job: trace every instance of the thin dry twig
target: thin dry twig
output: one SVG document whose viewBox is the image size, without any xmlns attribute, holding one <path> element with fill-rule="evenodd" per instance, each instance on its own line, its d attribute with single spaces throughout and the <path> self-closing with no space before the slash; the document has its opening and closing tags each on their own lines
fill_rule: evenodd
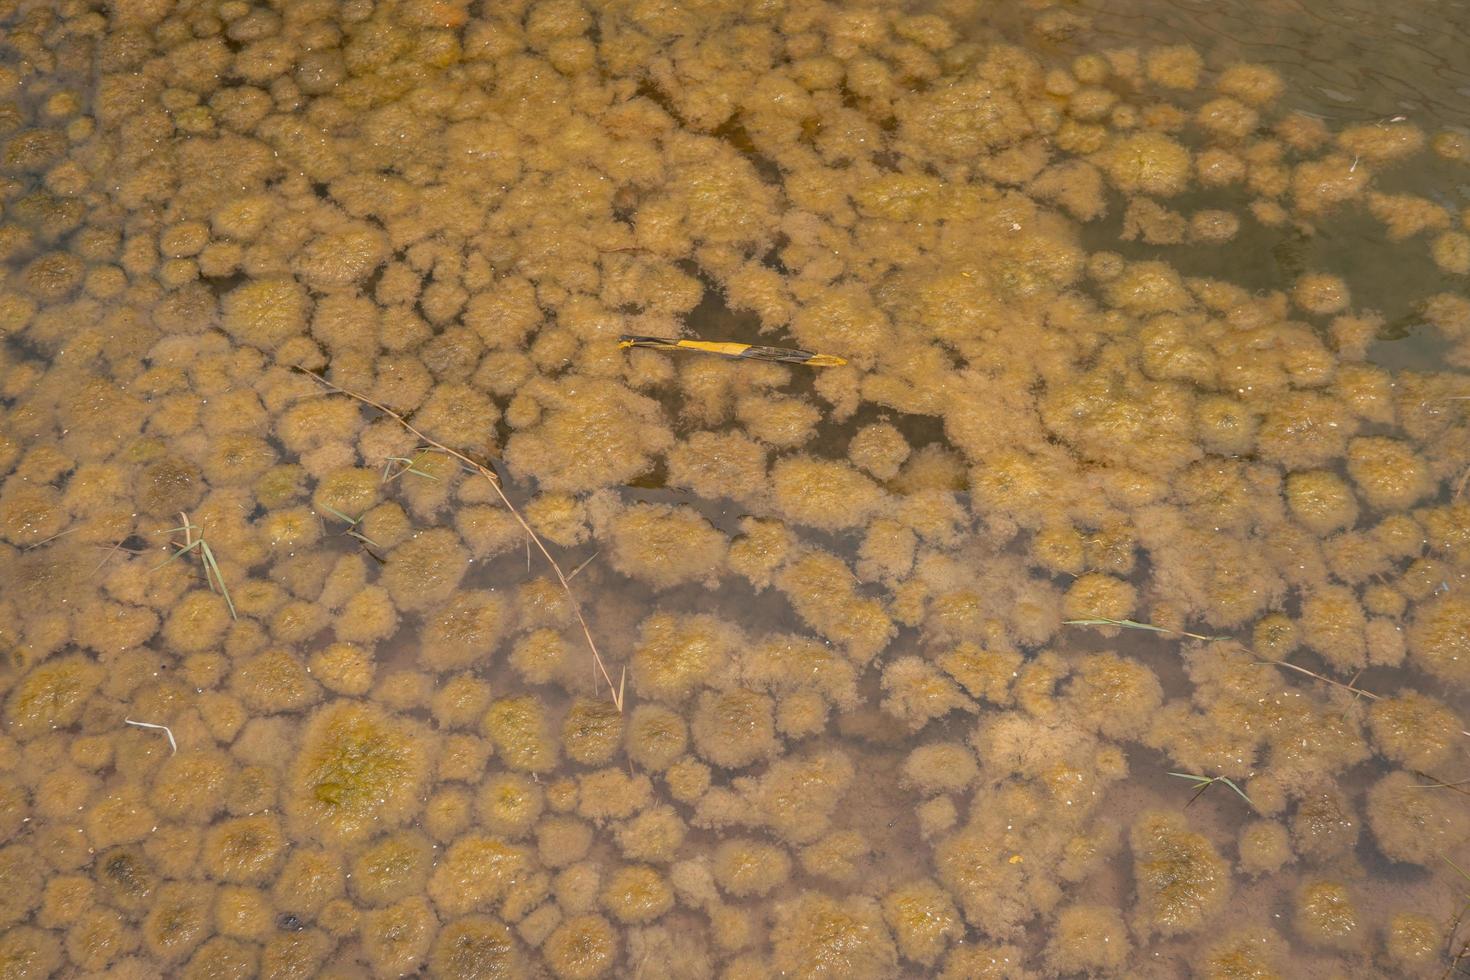
<svg viewBox="0 0 1470 980">
<path fill-rule="evenodd" d="M 1256 662 L 1260 665 L 1272 665 L 1288 669 L 1352 693 L 1356 696 L 1361 696 L 1374 701 L 1383 700 L 1382 696 L 1357 686 L 1353 683 L 1345 683 L 1292 663 L 1280 660 L 1269 659 Z M 1470 731 L 1461 730 L 1460 734 L 1470 737 Z"/>
<path fill-rule="evenodd" d="M 23 550 L 28 552 L 41 547 L 53 541 L 73 533 L 81 529 L 81 525 L 77 525 L 52 535 L 42 540 L 26 546 Z"/>
<path fill-rule="evenodd" d="M 407 419 L 385 406 L 357 392 L 334 384 L 318 373 L 298 366 L 297 370 L 311 377 L 330 393 L 341 394 L 378 411 L 396 422 L 422 442 L 460 461 L 489 482 L 499 498 L 552 568 L 567 597 L 593 657 L 595 666 L 594 683 L 599 674 L 608 687 L 612 699 L 619 712 L 623 710 L 626 673 L 625 666 L 618 682 L 614 684 L 583 614 L 581 606 L 571 588 L 568 577 L 537 534 L 505 494 L 498 474 L 483 463 L 462 452 L 431 438 L 411 424 Z"/>
<path fill-rule="evenodd" d="M 1116 619 L 1099 617 L 1095 618 L 1068 620 L 1063 621 L 1064 625 L 1089 626 L 1104 626 L 1144 631 L 1181 636 L 1207 642 L 1222 640 L 1230 638 L 1223 635 L 1206 635 L 1180 630 L 1173 629 L 1127 619 Z"/>
<path fill-rule="evenodd" d="M 600 554 L 600 549 L 591 555 L 577 566 L 568 576 L 568 580 L 572 579 L 586 567 Z"/>
</svg>

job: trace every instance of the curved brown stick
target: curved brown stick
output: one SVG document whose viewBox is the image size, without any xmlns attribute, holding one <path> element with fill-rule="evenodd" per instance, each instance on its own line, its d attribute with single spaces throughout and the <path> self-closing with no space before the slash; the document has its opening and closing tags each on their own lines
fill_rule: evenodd
<svg viewBox="0 0 1470 980">
<path fill-rule="evenodd" d="M 393 410 L 357 392 L 335 385 L 316 372 L 297 366 L 297 370 L 313 378 L 329 392 L 344 395 L 372 408 L 391 418 L 424 443 L 458 460 L 489 481 L 500 499 L 553 569 L 567 597 L 593 656 L 597 672 L 608 686 L 612 700 L 620 713 L 623 709 L 626 667 L 621 671 L 619 683 L 614 684 L 603 660 L 566 575 L 540 538 L 505 494 L 498 474 L 483 464 L 464 453 L 430 438 Z"/>
</svg>

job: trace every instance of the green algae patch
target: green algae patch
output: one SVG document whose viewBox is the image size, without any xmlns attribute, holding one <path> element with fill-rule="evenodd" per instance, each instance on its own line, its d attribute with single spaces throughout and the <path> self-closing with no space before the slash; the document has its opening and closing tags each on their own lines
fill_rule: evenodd
<svg viewBox="0 0 1470 980">
<path fill-rule="evenodd" d="M 428 772 L 425 735 L 413 724 L 372 705 L 350 701 L 335 701 L 320 709 L 307 725 L 302 747 L 291 770 L 287 811 L 300 825 L 332 842 L 359 841 L 375 830 L 400 825 L 415 814 Z"/>
</svg>

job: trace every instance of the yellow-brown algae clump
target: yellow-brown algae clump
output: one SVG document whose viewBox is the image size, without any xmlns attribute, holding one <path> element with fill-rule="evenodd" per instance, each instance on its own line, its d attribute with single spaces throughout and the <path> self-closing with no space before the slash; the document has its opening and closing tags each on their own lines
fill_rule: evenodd
<svg viewBox="0 0 1470 980">
<path fill-rule="evenodd" d="M 498 700 L 492 703 L 481 722 L 481 731 L 494 745 L 499 756 L 508 767 L 519 771 L 546 772 L 555 767 L 558 754 L 558 744 L 551 734 L 542 701 L 530 696 L 523 696 Z"/>
<path fill-rule="evenodd" d="M 951 679 L 930 663 L 916 656 L 894 659 L 883 671 L 882 684 L 885 695 L 881 705 L 884 712 L 906 723 L 911 731 L 917 731 L 929 722 L 956 710 L 974 710 L 974 704 Z"/>
<path fill-rule="evenodd" d="M 745 518 L 740 522 L 741 534 L 731 545 L 729 552 L 729 565 L 732 570 L 749 580 L 757 590 L 763 590 L 769 586 L 777 569 L 788 561 L 797 548 L 796 536 L 780 521 Z"/>
<path fill-rule="evenodd" d="M 764 842 L 745 838 L 735 838 L 722 842 L 716 849 L 712 865 L 712 870 L 715 880 L 726 893 L 737 898 L 765 895 L 785 882 L 790 874 L 791 866 L 790 856 L 784 848 Z"/>
<path fill-rule="evenodd" d="M 477 797 L 477 810 L 481 827 L 491 832 L 513 839 L 529 832 L 539 818 L 544 807 L 544 795 L 538 783 L 518 773 L 498 773 L 488 778 L 481 784 Z"/>
<path fill-rule="evenodd" d="M 1470 685 L 1470 598 L 1463 594 L 1447 593 L 1417 604 L 1407 632 L 1408 651 L 1415 664 L 1435 678 L 1461 686 Z"/>
<path fill-rule="evenodd" d="M 748 500 L 765 481 L 766 465 L 766 449 L 742 433 L 698 431 L 681 440 L 668 451 L 669 486 L 691 490 L 702 498 L 712 500 L 726 497 L 737 500 Z"/>
<path fill-rule="evenodd" d="M 771 764 L 766 773 L 742 789 L 763 824 L 788 843 L 807 843 L 820 837 L 829 828 L 832 811 L 851 784 L 855 774 L 853 765 L 846 755 L 837 751 L 821 751 L 806 756 L 782 758 Z M 708 786 L 706 773 L 704 788 Z"/>
<path fill-rule="evenodd" d="M 1347 888 L 1343 884 L 1330 881 L 1314 881 L 1303 885 L 1297 893 L 1294 923 L 1298 932 L 1315 944 L 1340 948 L 1354 948 L 1362 941 L 1358 929 L 1358 917 Z"/>
<path fill-rule="evenodd" d="M 591 980 L 607 973 L 616 963 L 619 952 L 619 942 L 614 927 L 603 917 L 594 913 L 568 917 L 548 937 L 542 947 L 542 954 L 547 965 L 559 980 Z"/>
<path fill-rule="evenodd" d="M 601 904 L 620 922 L 626 925 L 639 925 L 653 922 L 669 911 L 674 905 L 674 892 L 667 878 L 656 869 L 647 865 L 629 865 L 618 869 L 609 876 L 600 894 Z"/>
<path fill-rule="evenodd" d="M 1470 834 L 1470 815 L 1443 794 L 1424 791 L 1420 781 L 1406 772 L 1398 771 L 1385 776 L 1368 792 L 1367 805 L 1368 822 L 1380 851 L 1391 860 L 1432 866 L 1463 845 Z"/>
<path fill-rule="evenodd" d="M 415 725 L 369 704 L 336 700 L 319 709 L 309 721 L 288 778 L 287 813 L 300 825 L 332 842 L 360 840 L 379 827 L 393 827 L 406 821 L 417 810 L 428 774 L 426 735 Z"/>
<path fill-rule="evenodd" d="M 388 552 L 380 580 L 400 610 L 422 610 L 443 602 L 451 596 L 467 570 L 469 556 L 452 530 L 436 528 L 421 532 Z"/>
<path fill-rule="evenodd" d="M 524 516 L 541 537 L 564 548 L 575 546 L 584 542 L 589 534 L 587 523 L 587 506 L 584 502 L 565 494 L 541 494 L 524 507 Z"/>
<path fill-rule="evenodd" d="M 429 975 L 444 978 L 461 978 L 465 980 L 493 980 L 500 977 L 509 980 L 525 976 L 526 970 L 525 956 L 510 929 L 497 919 L 482 915 L 471 915 L 452 921 L 443 927 L 434 941 L 428 960 Z"/>
<path fill-rule="evenodd" d="M 912 751 L 904 762 L 903 771 L 905 780 L 925 793 L 956 793 L 965 789 L 978 776 L 978 766 L 972 752 L 959 742 L 935 742 L 920 746 Z"/>
<path fill-rule="evenodd" d="M 1292 297 L 1297 306 L 1309 313 L 1322 316 L 1341 312 L 1348 307 L 1349 299 L 1347 286 L 1340 278 L 1328 274 L 1314 273 L 1302 276 L 1293 287 Z"/>
<path fill-rule="evenodd" d="M 468 673 L 456 674 L 444 682 L 434 694 L 431 703 L 431 712 L 441 729 L 469 728 L 473 726 L 483 715 L 491 700 L 491 689 L 488 683 Z"/>
<path fill-rule="evenodd" d="M 65 527 L 66 513 L 61 504 L 58 492 L 53 487 L 26 485 L 19 476 L 8 479 L 0 496 L 0 530 L 6 540 L 17 545 L 35 544 L 53 536 Z"/>
<path fill-rule="evenodd" d="M 419 662 L 428 669 L 437 672 L 445 672 L 464 668 L 488 660 L 495 652 L 499 642 L 510 624 L 512 608 L 509 602 L 498 593 L 480 590 L 460 590 L 445 603 L 426 613 L 420 637 Z"/>
<path fill-rule="evenodd" d="M 288 843 L 276 817 L 267 813 L 228 820 L 214 826 L 206 837 L 203 855 L 203 867 L 217 880 L 245 884 L 265 884 L 273 880 L 280 868 Z"/>
<path fill-rule="evenodd" d="M 580 698 L 572 706 L 563 720 L 562 741 L 568 756 L 580 764 L 592 766 L 606 764 L 616 753 L 623 738 L 623 715 L 609 698 L 594 699 Z"/>
<path fill-rule="evenodd" d="M 735 413 L 749 435 L 762 442 L 777 448 L 794 448 L 811 439 L 822 414 L 815 407 L 797 398 L 767 395 L 747 395 L 736 402 Z"/>
<path fill-rule="evenodd" d="M 927 967 L 932 967 L 952 940 L 963 932 L 961 920 L 949 895 L 932 879 L 920 879 L 899 886 L 886 894 L 882 902 L 884 917 L 896 940 L 899 953 L 905 958 Z"/>
<path fill-rule="evenodd" d="M 1278 822 L 1267 820 L 1255 820 L 1241 829 L 1238 845 L 1240 865 L 1245 874 L 1253 876 L 1274 873 L 1294 858 L 1291 849 L 1286 828 Z"/>
<path fill-rule="evenodd" d="M 619 825 L 615 832 L 616 841 L 626 859 L 664 864 L 674 860 L 688 832 L 684 821 L 671 806 L 661 805 L 647 808 L 633 818 Z"/>
<path fill-rule="evenodd" d="M 53 976 L 66 964 L 61 942 L 53 932 L 26 925 L 22 925 L 6 930 L 0 937 L 0 962 L 17 980 Z"/>
<path fill-rule="evenodd" d="M 306 290 L 294 280 L 283 277 L 266 277 L 247 282 L 231 290 L 223 299 L 221 327 L 239 342 L 273 351 L 289 340 L 306 332 L 310 303 Z"/>
<path fill-rule="evenodd" d="M 1386 950 L 1391 961 L 1407 975 L 1427 968 L 1439 958 L 1443 939 L 1443 930 L 1438 922 L 1430 916 L 1411 912 L 1401 912 L 1394 916 L 1386 928 Z"/>
<path fill-rule="evenodd" d="M 1171 935 L 1194 930 L 1203 924 L 1224 906 L 1231 889 L 1229 868 L 1204 836 L 1189 830 L 1181 816 L 1165 813 L 1153 813 L 1143 817 L 1132 827 L 1131 842 L 1134 858 L 1134 874 L 1140 901 L 1136 929 L 1141 934 Z"/>
<path fill-rule="evenodd" d="M 1303 641 L 1340 672 L 1360 668 L 1366 664 L 1366 617 L 1352 590 L 1343 586 L 1328 585 L 1311 591 L 1302 599 L 1301 620 Z"/>
<path fill-rule="evenodd" d="M 702 757 L 722 768 L 741 768 L 771 756 L 777 748 L 774 726 L 772 700 L 767 696 L 741 687 L 722 692 L 705 692 L 699 700 L 691 725 L 694 744 Z"/>
<path fill-rule="evenodd" d="M 857 580 L 845 563 L 835 556 L 824 552 L 812 551 L 787 566 L 776 577 L 776 585 L 787 596 L 798 615 L 822 635 L 844 646 L 849 657 L 859 663 L 868 663 L 886 644 L 897 629 L 879 601 L 857 593 Z"/>
<path fill-rule="evenodd" d="M 1062 910 L 1058 915 L 1045 951 L 1046 960 L 1051 968 L 1061 974 L 1085 973 L 1091 975 L 1112 973 L 1121 969 L 1128 960 L 1131 948 L 1127 927 L 1116 910 L 1108 906 L 1093 904 L 1074 904 Z"/>
<path fill-rule="evenodd" d="M 1360 437 L 1352 440 L 1348 447 L 1347 469 L 1358 489 L 1369 505 L 1383 511 L 1397 511 L 1406 509 L 1434 491 L 1435 484 L 1425 460 L 1402 441 L 1383 437 Z"/>
<path fill-rule="evenodd" d="M 304 977 L 322 975 L 321 969 L 336 943 L 322 931 L 313 929 L 296 932 L 279 932 L 268 936 L 261 952 L 260 971 L 261 976 L 280 977 Z"/>
<path fill-rule="evenodd" d="M 422 827 L 431 838 L 440 843 L 450 842 L 470 826 L 472 818 L 472 800 L 469 792 L 464 787 L 448 786 L 437 790 L 426 802 L 421 820 Z"/>
<path fill-rule="evenodd" d="M 841 977 L 856 980 L 893 976 L 897 968 L 897 951 L 876 902 L 869 898 L 857 896 L 839 900 L 817 892 L 808 891 L 780 907 L 772 933 L 773 967 L 782 974 L 806 977 Z"/>
<path fill-rule="evenodd" d="M 476 736 L 462 733 L 448 733 L 440 741 L 440 753 L 436 767 L 436 781 L 443 782 L 459 781 L 472 783 L 478 781 L 484 773 L 486 764 L 493 750 L 489 742 Z"/>
<path fill-rule="evenodd" d="M 1344 151 L 1375 165 L 1385 164 L 1406 158 L 1420 151 L 1425 141 L 1424 133 L 1412 123 L 1398 122 L 1366 124 L 1347 127 L 1337 135 L 1336 142 Z"/>
<path fill-rule="evenodd" d="M 1378 700 L 1370 706 L 1368 715 L 1369 727 L 1375 745 L 1384 757 L 1414 770 L 1431 771 L 1449 761 L 1462 738 L 1460 721 L 1456 714 L 1440 702 L 1414 691 L 1405 690 L 1395 696 Z"/>
<path fill-rule="evenodd" d="M 11 692 L 6 705 L 7 732 L 11 735 L 24 741 L 55 729 L 70 726 L 79 720 L 87 701 L 103 680 L 104 670 L 96 663 L 80 656 L 70 656 L 42 663 L 25 675 Z"/>
<path fill-rule="evenodd" d="M 149 797 L 150 804 L 163 818 L 190 820 L 196 823 L 206 823 L 222 808 L 224 789 L 231 773 L 229 758 L 217 751 L 205 750 L 173 754 L 160 768 L 154 778 Z"/>
<path fill-rule="evenodd" d="M 232 674 L 230 684 L 232 692 L 248 707 L 259 713 L 298 711 L 320 700 L 320 688 L 306 667 L 287 650 L 277 649 L 263 652 L 241 663 Z"/>
<path fill-rule="evenodd" d="M 388 907 L 367 912 L 363 917 L 361 932 L 363 948 L 369 962 L 379 975 L 401 975 L 417 971 L 428 952 L 438 926 L 434 912 L 424 898 L 415 896 Z"/>
<path fill-rule="evenodd" d="M 482 907 L 501 898 L 530 867 L 530 855 L 522 848 L 514 846 L 497 837 L 473 832 L 460 838 L 450 845 L 434 871 L 428 885 L 428 892 L 441 914 L 459 915 Z"/>
<path fill-rule="evenodd" d="M 71 961 L 83 970 L 98 971 L 105 969 L 119 957 L 134 950 L 138 944 L 138 939 L 120 913 L 104 907 L 93 907 L 67 917 L 66 950 Z M 14 962 L 4 951 L 0 951 L 0 963 Z"/>
<path fill-rule="evenodd" d="M 18 843 L 0 849 L 0 871 L 4 872 L 8 887 L 0 902 L 0 927 L 8 928 L 26 919 L 41 902 L 45 868 L 38 856 L 30 847 Z"/>
<path fill-rule="evenodd" d="M 1163 701 L 1162 689 L 1155 675 L 1146 665 L 1109 653 L 1087 655 L 1076 663 L 1061 702 L 1077 721 L 1111 739 L 1131 739 L 1140 737 Z"/>
<path fill-rule="evenodd" d="M 361 696 L 371 689 L 375 673 L 375 664 L 369 653 L 353 643 L 337 642 L 313 653 L 310 662 L 311 673 L 321 684 L 334 693 L 350 696 Z"/>
<path fill-rule="evenodd" d="M 1292 193 L 1297 208 L 1302 214 L 1315 217 L 1323 215 L 1345 202 L 1362 196 L 1371 178 L 1370 168 L 1355 161 L 1353 157 L 1340 154 L 1334 154 L 1298 165 L 1292 176 Z"/>
<path fill-rule="evenodd" d="M 201 978 L 226 976 L 249 976 L 255 973 L 257 965 L 257 951 L 255 946 L 236 939 L 223 936 L 217 936 L 208 940 L 195 952 L 179 975 L 188 980 L 201 980 Z"/>
<path fill-rule="evenodd" d="M 1013 703 L 1011 686 L 1018 676 L 1023 658 L 1017 651 L 1006 649 L 986 649 L 971 643 L 961 643 L 951 650 L 939 655 L 938 662 L 941 668 L 952 677 L 973 697 L 1003 706 Z"/>
<path fill-rule="evenodd" d="M 607 531 L 613 567 L 625 575 L 643 581 L 660 591 L 695 580 L 713 588 L 723 570 L 727 548 L 726 536 L 711 525 L 693 508 L 660 504 L 632 504 L 609 520 Z"/>
<path fill-rule="evenodd" d="M 1262 458 L 1279 463 L 1292 470 L 1323 467 L 1344 454 L 1347 441 L 1357 430 L 1357 421 L 1343 404 L 1322 394 L 1310 391 L 1291 391 L 1278 396 L 1267 412 L 1258 431 L 1257 448 Z"/>
<path fill-rule="evenodd" d="M 883 502 L 883 492 L 874 482 L 845 463 L 801 455 L 782 459 L 773 466 L 770 479 L 776 508 L 786 519 L 823 530 L 838 530 L 862 525 Z"/>
<path fill-rule="evenodd" d="M 174 606 L 163 627 L 162 636 L 169 648 L 182 653 L 192 653 L 216 647 L 231 624 L 232 618 L 228 607 L 222 596 L 207 590 L 196 590 L 187 594 Z"/>
<path fill-rule="evenodd" d="M 210 888 L 201 884 L 189 882 L 168 882 L 161 885 L 142 925 L 143 940 L 148 952 L 159 961 L 165 963 L 176 963 L 191 953 L 204 938 L 209 927 L 213 895 Z"/>
<path fill-rule="evenodd" d="M 719 672 L 741 640 L 739 632 L 727 622 L 710 615 L 678 616 L 657 612 L 641 622 L 639 640 L 632 657 L 630 669 L 632 688 L 640 697 L 677 703 L 685 699 Z"/>
<path fill-rule="evenodd" d="M 626 482 L 648 470 L 654 458 L 673 442 L 672 434 L 663 423 L 657 403 L 607 380 L 573 377 L 550 387 L 528 386 L 522 393 L 545 405 L 539 423 L 515 433 L 508 442 L 505 457 L 516 472 L 535 476 L 542 489 L 555 492 L 580 493 Z"/>
<path fill-rule="evenodd" d="M 1142 193 L 1162 197 L 1168 197 L 1182 192 L 1188 185 L 1191 168 L 1190 152 L 1176 141 L 1161 133 L 1141 132 L 1118 139 L 1094 157 L 1093 162 L 1104 172 L 1115 187 L 1126 194 Z"/>
<path fill-rule="evenodd" d="M 1339 477 L 1329 470 L 1308 470 L 1289 474 L 1285 481 L 1286 499 L 1293 517 L 1306 528 L 1324 536 L 1338 530 L 1353 526 L 1358 519 L 1358 505 L 1350 487 Z"/>
<path fill-rule="evenodd" d="M 535 629 L 521 637 L 512 647 L 508 659 L 510 665 L 522 679 L 531 684 L 545 684 L 566 675 L 573 653 L 570 645 L 554 628 Z"/>
<path fill-rule="evenodd" d="M 1345 855 L 1356 845 L 1359 833 L 1358 818 L 1350 802 L 1339 791 L 1319 789 L 1308 793 L 1299 804 L 1292 822 L 1292 831 L 1297 850 L 1306 857 L 1320 860 Z"/>
<path fill-rule="evenodd" d="M 1130 583 L 1117 577 L 1094 572 L 1085 574 L 1077 578 L 1069 588 L 1063 601 L 1063 616 L 1068 619 L 1106 618 L 1119 620 L 1131 618 L 1135 610 L 1137 600 L 1136 591 Z"/>
<path fill-rule="evenodd" d="M 1436 236 L 1431 243 L 1430 252 L 1435 264 L 1445 273 L 1461 276 L 1470 275 L 1470 235 L 1455 231 L 1449 231 Z"/>
<path fill-rule="evenodd" d="M 405 830 L 389 834 L 376 840 L 356 857 L 352 864 L 350 878 L 353 894 L 366 905 L 385 906 L 422 892 L 429 879 L 437 855 L 435 846 L 423 835 L 415 831 Z"/>
<path fill-rule="evenodd" d="M 543 864 L 552 868 L 559 868 L 573 864 L 585 857 L 593 839 L 593 829 L 588 823 L 574 817 L 564 816 L 552 816 L 536 825 L 536 833 L 538 854 Z"/>
<path fill-rule="evenodd" d="M 1204 957 L 1203 974 L 1208 980 L 1238 980 L 1245 977 L 1254 980 L 1274 980 L 1289 975 L 1282 972 L 1281 964 L 1286 954 L 1285 943 L 1271 930 L 1254 931 L 1243 930 L 1232 933 L 1211 948 Z"/>
<path fill-rule="evenodd" d="M 663 771 L 684 754 L 688 743 L 688 729 L 681 715 L 671 709 L 655 704 L 642 704 L 634 708 L 627 724 L 625 737 L 627 756 L 640 768 L 656 772 Z"/>
<path fill-rule="evenodd" d="M 911 452 L 911 447 L 896 427 L 886 421 L 863 426 L 851 439 L 848 446 L 848 457 L 861 468 L 879 480 L 890 480 L 897 476 L 903 463 L 907 460 Z"/>
<path fill-rule="evenodd" d="M 333 853 L 324 850 L 304 848 L 299 845 L 293 848 L 273 887 L 273 896 L 279 909 L 307 918 L 314 918 L 328 902 L 342 895 L 344 888 L 344 875 L 340 859 Z"/>
<path fill-rule="evenodd" d="M 582 775 L 578 779 L 578 815 L 599 825 L 614 819 L 625 819 L 648 806 L 652 800 L 652 783 L 645 774 L 631 775 L 622 769 L 610 767 Z"/>
</svg>

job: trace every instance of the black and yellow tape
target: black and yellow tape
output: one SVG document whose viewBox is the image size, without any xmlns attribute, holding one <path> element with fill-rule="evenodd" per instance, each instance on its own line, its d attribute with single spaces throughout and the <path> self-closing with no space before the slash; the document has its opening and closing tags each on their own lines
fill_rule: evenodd
<svg viewBox="0 0 1470 980">
<path fill-rule="evenodd" d="M 661 350 L 688 350 L 714 354 L 730 358 L 759 360 L 800 364 L 816 367 L 840 366 L 848 363 L 840 356 L 816 353 L 794 348 L 785 348 L 729 342 L 719 342 L 681 339 L 675 340 L 646 336 L 624 335 L 619 338 L 619 346 L 625 349 L 634 347 Z"/>
</svg>

